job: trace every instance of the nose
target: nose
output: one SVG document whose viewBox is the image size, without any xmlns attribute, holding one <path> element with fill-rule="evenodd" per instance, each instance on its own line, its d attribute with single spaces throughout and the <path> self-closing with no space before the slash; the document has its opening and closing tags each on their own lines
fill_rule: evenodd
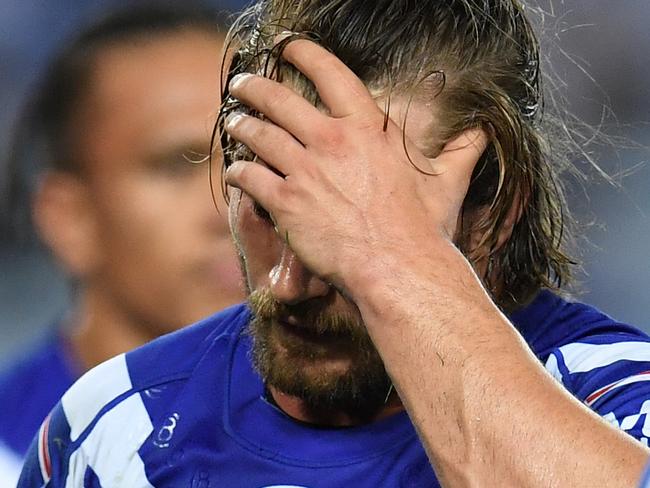
<svg viewBox="0 0 650 488">
<path fill-rule="evenodd" d="M 330 285 L 319 278 L 306 268 L 291 249 L 285 244 L 283 247 L 278 264 L 273 267 L 269 273 L 270 283 L 270 290 L 275 299 L 282 303 L 289 305 L 297 304 L 314 298 L 323 297 L 329 293 Z"/>
</svg>

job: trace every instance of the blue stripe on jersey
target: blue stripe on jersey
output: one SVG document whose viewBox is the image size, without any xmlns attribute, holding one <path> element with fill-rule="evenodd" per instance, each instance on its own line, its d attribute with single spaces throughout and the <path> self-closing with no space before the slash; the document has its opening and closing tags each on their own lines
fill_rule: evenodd
<svg viewBox="0 0 650 488">
<path fill-rule="evenodd" d="M 68 447 L 70 440 L 70 427 L 62 407 L 59 403 L 52 412 L 49 417 L 49 425 L 47 442 L 50 458 L 52 465 L 52 480 L 65 480 L 67 476 L 69 467 L 69 452 Z M 59 463 L 53 462 L 57 459 L 61 459 Z"/>
<path fill-rule="evenodd" d="M 74 442 L 69 442 L 69 451 L 72 452 L 76 450 L 86 439 L 91 433 L 96 425 L 106 413 L 113 409 L 117 405 L 121 403 L 128 398 L 139 393 L 133 389 L 131 389 L 116 397 L 108 403 L 103 406 L 98 413 L 78 437 Z"/>
<path fill-rule="evenodd" d="M 554 366 L 561 375 L 561 382 L 576 397 L 611 422 L 643 442 L 647 442 L 650 426 L 644 435 L 644 402 L 650 398 L 650 381 L 635 381 L 634 377 L 650 370 L 650 345 L 646 334 L 633 327 L 619 323 L 592 307 L 579 303 L 569 302 L 547 291 L 542 291 L 531 305 L 511 315 L 511 319 L 539 359 L 546 364 L 551 373 Z M 643 351 L 636 350 L 631 353 L 629 347 L 617 346 L 622 343 L 637 344 Z M 608 391 L 607 387 L 618 382 L 622 383 Z M 606 347 L 590 349 L 590 345 Z M 612 355 L 610 345 L 615 349 Z M 632 382 L 625 385 L 627 379 Z"/>
<path fill-rule="evenodd" d="M 31 488 L 44 486 L 45 482 L 42 475 L 38 455 L 38 438 L 33 438 L 32 442 L 28 450 L 28 453 L 23 466 L 19 481 L 18 480 L 17 488 Z"/>
<path fill-rule="evenodd" d="M 146 438 L 139 438 L 113 465 L 124 469 L 134 454 L 142 460 L 147 481 L 157 487 L 217 485 L 253 488 L 276 485 L 295 485 L 313 488 L 328 486 L 438 486 L 421 445 L 406 415 L 392 417 L 386 421 L 344 430 L 315 428 L 294 422 L 263 401 L 264 385 L 250 363 L 249 338 L 240 336 L 250 317 L 245 306 L 236 306 L 195 325 L 162 338 L 126 355 L 126 363 L 133 388 L 103 405 L 95 405 L 99 413 L 73 445 L 69 441 L 67 452 L 53 454 L 53 466 L 69 464 L 70 454 L 92 431 L 96 436 L 84 448 L 101 457 L 103 446 L 115 446 L 106 436 L 138 426 L 129 423 L 131 410 L 110 409 L 129 395 L 138 392 L 152 429 Z M 579 344 L 613 344 L 637 341 L 642 348 L 648 340 L 647 336 L 631 327 L 620 324 L 596 310 L 585 305 L 567 302 L 547 292 L 542 292 L 530 306 L 512 315 L 512 320 L 541 361 L 555 367 L 555 374 L 575 396 L 584 401 L 590 398 L 599 413 L 637 437 L 644 435 L 646 418 L 650 413 L 650 382 L 639 376 L 650 369 L 650 363 L 638 353 L 633 361 L 623 355 L 601 366 L 588 355 L 579 357 L 572 353 L 581 350 Z M 111 416 L 113 428 L 103 432 L 97 419 L 103 415 Z M 74 476 L 95 481 L 83 465 Z M 100 481 L 103 475 L 98 466 L 93 465 Z M 35 488 L 42 485 L 33 483 L 20 486 Z M 78 393 L 89 391 L 85 385 Z"/>
<path fill-rule="evenodd" d="M 586 351 L 590 355 L 582 360 L 566 355 L 570 352 L 564 347 L 554 349 L 551 354 L 555 355 L 561 368 L 562 376 L 562 382 L 581 399 L 585 399 L 600 388 L 630 376 L 650 370 L 650 360 L 631 360 L 632 354 L 626 351 L 629 347 L 623 349 L 613 357 L 611 355 L 604 360 L 607 364 L 600 365 L 596 357 L 600 351 L 590 348 Z M 614 347 L 621 343 L 628 344 L 638 344 L 639 348 L 646 349 L 650 354 L 650 344 L 635 337 L 635 341 L 631 342 L 629 337 L 617 335 L 608 335 L 604 337 L 587 338 L 577 343 L 568 344 L 571 346 L 588 346 L 592 344 L 601 344 Z"/>
<path fill-rule="evenodd" d="M 83 488 L 102 488 L 101 484 L 97 475 L 90 466 L 88 466 L 84 475 L 84 483 Z"/>
<path fill-rule="evenodd" d="M 538 358 L 544 363 L 552 352 L 561 346 L 577 342 L 587 342 L 597 340 L 617 342 L 624 340 L 636 340 L 648 342 L 648 335 L 631 326 L 617 322 L 593 307 L 580 303 L 566 301 L 558 296 L 548 291 L 542 291 L 530 305 L 511 314 L 510 319 L 523 336 L 526 341 Z"/>
<path fill-rule="evenodd" d="M 70 427 L 65 416 L 62 406 L 58 404 L 45 421 L 48 425 L 47 437 L 45 440 L 50 461 L 51 473 L 51 482 L 46 486 L 63 486 L 68 472 L 68 468 L 70 436 Z M 17 488 L 43 486 L 45 482 L 42 475 L 42 456 L 39 457 L 39 439 L 38 434 L 33 440 L 28 452 L 20 479 Z"/>
<path fill-rule="evenodd" d="M 562 373 L 562 382 L 575 396 L 613 424 L 647 445 L 650 435 L 650 401 L 650 375 L 646 374 L 650 369 L 650 361 L 643 360 L 646 354 L 650 355 L 650 344 L 628 335 L 609 334 L 598 337 L 590 337 L 581 342 L 558 348 L 551 353 L 557 358 L 559 368 Z M 590 345 L 602 345 L 595 348 Z M 573 357 L 566 356 L 573 353 Z"/>
</svg>

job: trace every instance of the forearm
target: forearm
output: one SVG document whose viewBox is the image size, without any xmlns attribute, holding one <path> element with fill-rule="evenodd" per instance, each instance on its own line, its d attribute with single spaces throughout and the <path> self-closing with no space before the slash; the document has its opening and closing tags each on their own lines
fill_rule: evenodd
<svg viewBox="0 0 650 488">
<path fill-rule="evenodd" d="M 435 259 L 427 267 L 419 255 L 417 266 L 410 266 L 407 259 L 400 259 L 398 267 L 383 261 L 370 273 L 363 273 L 351 288 L 364 291 L 353 296 L 400 395 L 405 404 L 444 486 L 514 486 L 518 487 L 557 486 L 634 486 L 647 456 L 646 450 L 638 443 L 607 424 L 572 397 L 548 375 L 514 328 L 492 303 L 468 263 L 451 245 L 438 245 Z"/>
<path fill-rule="evenodd" d="M 299 38 L 284 46 L 282 57 L 315 83 L 328 114 L 318 112 L 287 86 L 250 75 L 232 79 L 229 93 L 265 116 L 265 120 L 233 114 L 224 125 L 229 135 L 251 149 L 268 167 L 248 161 L 236 161 L 227 169 L 226 183 L 242 190 L 269 213 L 276 232 L 306 269 L 324 283 L 331 283 L 357 304 L 372 338 L 420 434 L 439 475 L 446 486 L 480 485 L 487 486 L 633 486 L 647 452 L 584 409 L 548 377 L 519 335 L 489 299 L 468 263 L 451 243 L 430 234 L 432 229 L 442 229 L 449 235 L 454 235 L 476 166 L 492 136 L 478 128 L 468 129 L 446 144 L 436 157 L 426 157 L 413 141 L 425 147 L 431 140 L 401 120 L 399 125 L 387 119 L 360 79 L 329 52 Z M 407 113 L 413 122 L 417 104 L 402 98 L 401 110 L 393 104 L 393 114 Z M 421 105 L 419 128 L 436 127 L 430 108 Z M 495 230 L 508 235 L 510 227 Z"/>
</svg>

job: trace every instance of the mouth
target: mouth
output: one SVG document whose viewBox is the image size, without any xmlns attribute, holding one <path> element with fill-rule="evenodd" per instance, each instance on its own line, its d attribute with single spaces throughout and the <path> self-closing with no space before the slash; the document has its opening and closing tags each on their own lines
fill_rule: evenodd
<svg viewBox="0 0 650 488">
<path fill-rule="evenodd" d="M 307 341 L 314 342 L 318 341 L 320 337 L 313 329 L 301 324 L 297 320 L 293 319 L 277 319 L 276 324 L 281 331 L 285 334 L 294 337 Z"/>
<path fill-rule="evenodd" d="M 319 333 L 314 328 L 284 320 L 278 319 L 273 322 L 275 331 L 277 345 L 291 357 L 293 362 L 293 367 L 304 368 L 315 365 L 321 371 L 327 370 L 338 371 L 343 374 L 349 369 L 352 359 L 357 354 L 351 342 L 333 334 Z"/>
<path fill-rule="evenodd" d="M 325 334 L 317 332 L 314 328 L 305 325 L 294 317 L 290 317 L 285 319 L 276 319 L 274 322 L 277 327 L 285 337 L 291 337 L 306 343 L 323 346 L 324 345 L 340 345 L 342 341 L 341 337 L 331 334 Z"/>
</svg>

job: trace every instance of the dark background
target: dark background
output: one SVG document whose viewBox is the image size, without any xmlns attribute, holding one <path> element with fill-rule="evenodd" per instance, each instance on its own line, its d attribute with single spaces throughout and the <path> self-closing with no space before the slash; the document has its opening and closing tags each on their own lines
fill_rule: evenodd
<svg viewBox="0 0 650 488">
<path fill-rule="evenodd" d="M 534 15 L 553 69 L 562 82 L 554 85 L 555 95 L 566 97 L 570 112 L 594 127 L 601 124 L 605 132 L 622 137 L 615 146 L 591 145 L 587 148 L 602 167 L 611 174 L 637 167 L 631 176 L 621 179 L 619 188 L 595 177 L 595 171 L 587 171 L 592 177 L 581 186 L 570 181 L 570 200 L 580 224 L 578 251 L 585 265 L 576 294 L 580 299 L 594 304 L 611 315 L 650 331 L 650 259 L 647 252 L 650 239 L 650 168 L 644 162 L 650 158 L 650 124 L 650 66 L 650 31 L 647 27 L 650 5 L 647 0 L 575 0 L 571 1 L 531 0 L 529 5 L 546 13 Z M 0 179 L 5 177 L 6 155 L 17 113 L 39 77 L 48 58 L 82 23 L 108 9 L 126 4 L 126 0 L 2 0 L 0 9 Z M 32 248 L 0 245 L 0 365 L 65 312 L 69 286 L 44 251 Z M 223 7 L 238 8 L 244 3 L 234 0 L 219 3 Z M 578 161 L 580 168 L 589 167 Z"/>
</svg>

